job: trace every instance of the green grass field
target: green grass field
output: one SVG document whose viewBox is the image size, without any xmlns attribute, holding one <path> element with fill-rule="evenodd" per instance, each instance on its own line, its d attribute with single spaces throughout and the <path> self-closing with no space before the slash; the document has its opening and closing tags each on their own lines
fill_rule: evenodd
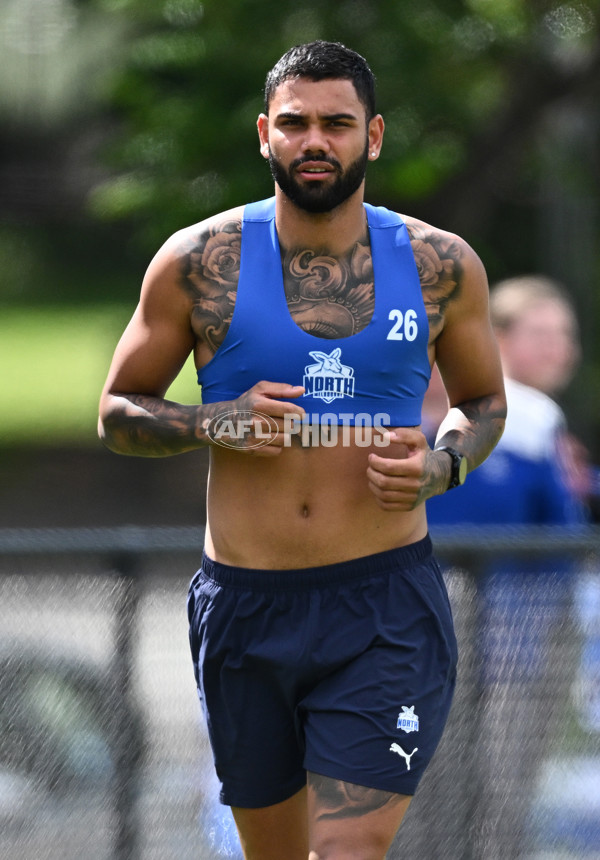
<svg viewBox="0 0 600 860">
<path fill-rule="evenodd" d="M 28 444 L 48 445 L 69 443 L 97 444 L 96 430 L 98 399 L 115 346 L 133 310 L 131 306 L 71 306 L 39 309 L 7 308 L 0 310 L 0 365 L 2 376 L 0 391 L 0 445 Z M 170 398 L 190 403 L 198 402 L 199 394 L 191 358 L 169 392 Z"/>
</svg>

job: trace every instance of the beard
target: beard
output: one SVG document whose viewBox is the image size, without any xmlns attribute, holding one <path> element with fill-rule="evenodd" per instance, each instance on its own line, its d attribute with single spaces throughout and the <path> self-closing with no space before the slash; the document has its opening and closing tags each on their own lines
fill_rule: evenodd
<svg viewBox="0 0 600 860">
<path fill-rule="evenodd" d="M 300 184 L 295 176 L 295 169 L 305 162 L 317 160 L 314 157 L 294 160 L 286 171 L 269 149 L 269 164 L 272 176 L 283 192 L 296 206 L 310 213 L 316 214 L 330 212 L 345 201 L 358 190 L 365 176 L 368 159 L 368 140 L 362 153 L 344 172 L 341 165 L 336 159 L 321 157 L 317 161 L 327 163 L 333 167 L 337 175 L 333 183 L 327 184 L 321 180 Z"/>
</svg>

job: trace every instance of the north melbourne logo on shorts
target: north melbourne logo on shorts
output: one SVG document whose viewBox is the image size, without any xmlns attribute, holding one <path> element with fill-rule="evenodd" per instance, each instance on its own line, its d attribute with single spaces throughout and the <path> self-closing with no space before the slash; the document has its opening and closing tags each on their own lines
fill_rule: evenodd
<svg viewBox="0 0 600 860">
<path fill-rule="evenodd" d="M 398 715 L 397 728 L 402 730 L 406 733 L 409 733 L 419 731 L 419 718 L 414 711 L 414 706 L 409 707 L 405 706 L 402 706 L 402 712 Z"/>
<path fill-rule="evenodd" d="M 303 384 L 305 391 L 305 396 L 311 396 L 322 400 L 327 403 L 331 403 L 335 399 L 347 397 L 354 397 L 354 368 L 341 364 L 341 348 L 336 348 L 329 354 L 319 351 L 310 351 L 309 355 L 318 363 L 305 366 Z"/>
</svg>

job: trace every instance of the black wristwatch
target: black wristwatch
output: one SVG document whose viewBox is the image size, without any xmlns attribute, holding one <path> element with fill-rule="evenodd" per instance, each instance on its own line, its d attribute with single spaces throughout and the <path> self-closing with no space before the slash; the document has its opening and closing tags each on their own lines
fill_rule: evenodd
<svg viewBox="0 0 600 860">
<path fill-rule="evenodd" d="M 449 483 L 447 489 L 452 489 L 465 483 L 468 469 L 468 463 L 466 457 L 451 447 L 447 446 L 439 446 L 433 450 L 447 452 L 451 458 L 451 474 Z"/>
</svg>

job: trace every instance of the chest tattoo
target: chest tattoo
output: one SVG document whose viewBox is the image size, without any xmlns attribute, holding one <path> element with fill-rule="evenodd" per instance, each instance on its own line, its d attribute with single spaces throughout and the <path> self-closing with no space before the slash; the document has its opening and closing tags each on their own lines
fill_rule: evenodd
<svg viewBox="0 0 600 860">
<path fill-rule="evenodd" d="M 295 323 L 306 332 L 322 338 L 344 338 L 359 332 L 367 326 L 372 316 L 374 304 L 373 272 L 370 249 L 367 244 L 357 243 L 349 254 L 341 258 L 334 257 L 308 250 L 295 250 L 284 253 L 282 258 L 285 294 L 290 314 Z"/>
<path fill-rule="evenodd" d="M 283 282 L 289 313 L 296 324 L 306 332 L 325 339 L 344 338 L 359 332 L 369 324 L 374 308 L 374 276 L 369 242 L 365 240 L 358 242 L 344 257 L 334 257 L 318 251 L 295 248 L 282 253 Z M 223 342 L 232 319 L 240 270 L 241 236 L 241 221 L 233 219 L 219 222 L 192 238 L 182 252 L 180 259 L 180 285 L 192 300 L 192 326 L 198 338 L 214 353 Z M 461 247 L 451 235 L 438 233 L 424 225 L 409 223 L 408 228 L 429 321 L 432 338 L 440 332 L 447 305 L 459 295 L 461 272 Z"/>
</svg>

